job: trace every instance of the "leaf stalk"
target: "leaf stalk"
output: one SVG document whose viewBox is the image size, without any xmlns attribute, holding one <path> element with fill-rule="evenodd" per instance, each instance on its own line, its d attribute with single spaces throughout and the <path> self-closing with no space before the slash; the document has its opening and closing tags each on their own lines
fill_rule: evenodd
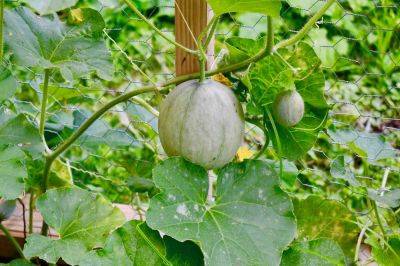
<svg viewBox="0 0 400 266">
<path fill-rule="evenodd" d="M 18 253 L 21 257 L 21 258 L 25 259 L 25 257 L 24 255 L 21 247 L 14 237 L 11 234 L 7 228 L 1 223 L 0 224 L 0 230 L 3 231 L 3 232 L 8 240 L 12 243 Z"/>
</svg>

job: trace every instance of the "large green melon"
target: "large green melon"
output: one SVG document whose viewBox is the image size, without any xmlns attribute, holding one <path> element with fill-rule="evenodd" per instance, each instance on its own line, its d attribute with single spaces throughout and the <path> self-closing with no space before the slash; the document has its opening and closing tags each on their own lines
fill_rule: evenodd
<svg viewBox="0 0 400 266">
<path fill-rule="evenodd" d="M 243 140 L 244 132 L 244 117 L 241 105 L 230 88 L 216 81 L 208 80 L 201 82 L 194 80 L 190 80 L 177 86 L 167 97 L 160 107 L 159 128 L 159 132 L 161 143 L 168 156 L 181 156 L 190 161 L 207 169 L 219 168 L 230 162 L 234 157 Z"/>
</svg>

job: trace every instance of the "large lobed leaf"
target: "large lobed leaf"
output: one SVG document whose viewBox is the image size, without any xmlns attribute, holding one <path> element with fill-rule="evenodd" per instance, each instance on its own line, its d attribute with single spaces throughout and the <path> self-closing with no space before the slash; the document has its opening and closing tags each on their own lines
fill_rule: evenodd
<svg viewBox="0 0 400 266">
<path fill-rule="evenodd" d="M 148 227 L 145 223 L 137 221 L 129 221 L 122 227 L 116 230 L 108 239 L 103 249 L 95 250 L 90 252 L 80 261 L 79 265 L 85 266 L 98 265 L 146 265 L 150 266 L 165 265 L 202 265 L 202 255 L 200 250 L 196 245 L 191 242 L 179 242 L 167 236 L 162 239 L 158 232 Z"/>
<path fill-rule="evenodd" d="M 283 250 L 294 238 L 296 228 L 290 199 L 279 187 L 278 175 L 275 170 L 275 166 L 262 161 L 247 161 L 243 163 L 229 165 L 219 173 L 215 202 L 208 202 L 207 195 L 209 182 L 207 172 L 202 168 L 192 164 L 180 158 L 170 158 L 156 167 L 153 173 L 154 183 L 163 191 L 151 199 L 150 205 L 147 215 L 147 220 L 150 227 L 161 231 L 180 241 L 191 240 L 199 244 L 203 252 L 206 265 L 278 265 Z"/>
<path fill-rule="evenodd" d="M 314 240 L 320 238 L 329 238 L 336 241 L 343 249 L 346 255 L 352 256 L 359 230 L 355 222 L 356 220 L 355 215 L 348 210 L 348 208 L 337 201 L 324 199 L 318 196 L 310 196 L 303 200 L 294 200 L 294 211 L 297 219 L 298 233 L 299 240 Z"/>
<path fill-rule="evenodd" d="M 27 176 L 27 172 L 25 166 L 21 162 L 25 156 L 23 152 L 19 148 L 14 146 L 15 147 L 0 148 L 0 198 L 8 200 L 16 199 L 23 193 L 24 189 L 24 180 Z"/>
<path fill-rule="evenodd" d="M 232 12 L 250 12 L 259 13 L 272 16 L 273 17 L 279 17 L 279 13 L 281 8 L 281 0 L 237 0 L 233 1 L 229 0 L 207 0 L 208 4 L 209 3 L 216 15 L 221 15 L 225 13 Z"/>
<path fill-rule="evenodd" d="M 50 14 L 73 6 L 79 1 L 77 0 L 21 0 L 24 2 L 28 4 L 32 7 L 42 15 Z"/>
<path fill-rule="evenodd" d="M 281 266 L 290 266 L 294 265 L 299 266 L 309 266 L 314 265 L 323 266 L 342 265 L 346 265 L 345 260 L 345 256 L 342 250 L 338 244 L 334 241 L 326 238 L 322 238 L 314 240 L 294 243 L 289 249 L 285 251 L 283 255 L 282 260 Z"/>
<path fill-rule="evenodd" d="M 24 249 L 24 253 L 27 258 L 38 257 L 50 263 L 56 263 L 61 258 L 66 262 L 73 265 L 77 264 L 86 254 L 90 250 L 95 247 L 102 247 L 110 232 L 122 225 L 125 221 L 124 215 L 118 208 L 114 207 L 100 195 L 76 188 L 61 188 L 48 191 L 37 200 L 37 206 L 47 224 L 56 230 L 61 239 L 52 239 L 39 235 L 32 235 L 28 237 L 27 242 Z"/>
<path fill-rule="evenodd" d="M 113 70 L 110 54 L 104 41 L 99 37 L 103 28 L 98 26 L 105 24 L 98 12 L 89 9 L 85 9 L 82 14 L 82 22 L 77 25 L 69 26 L 59 20 L 56 15 L 45 17 L 39 17 L 26 8 L 20 7 L 13 10 L 5 10 L 5 42 L 10 48 L 17 63 L 22 66 L 50 69 L 54 68 L 59 70 L 64 78 L 69 81 L 86 76 L 92 72 L 94 72 L 101 78 L 108 80 L 112 78 Z"/>
<path fill-rule="evenodd" d="M 359 156 L 367 159 L 369 163 L 373 164 L 377 164 L 380 160 L 387 159 L 394 159 L 398 157 L 400 153 L 390 143 L 385 140 L 383 135 L 378 133 L 360 132 L 353 129 L 347 128 L 338 128 L 333 125 L 328 128 L 328 134 L 334 142 L 342 145 L 346 145 L 353 151 L 359 155 Z"/>
<path fill-rule="evenodd" d="M 297 45 L 293 51 L 283 50 L 278 51 L 280 56 L 276 54 L 267 57 L 254 65 L 242 80 L 250 90 L 251 100 L 258 108 L 260 113 L 264 113 L 267 108 L 273 114 L 272 104 L 279 93 L 295 86 L 297 90 L 301 95 L 305 103 L 305 115 L 298 125 L 289 128 L 276 124 L 278 136 L 276 136 L 271 121 L 267 124 L 275 148 L 278 149 L 278 137 L 281 143 L 282 148 L 281 152 L 282 156 L 292 160 L 298 159 L 305 155 L 314 145 L 317 139 L 319 131 L 323 128 L 328 113 L 329 107 L 324 96 L 325 80 L 323 73 L 319 68 L 321 62 L 311 46 L 302 42 Z M 234 51 L 233 47 L 240 50 L 233 53 L 231 60 L 235 61 L 247 54 L 247 56 L 253 55 L 257 51 L 253 47 L 260 47 L 260 42 L 247 39 L 236 40 L 229 43 L 229 51 Z"/>
</svg>

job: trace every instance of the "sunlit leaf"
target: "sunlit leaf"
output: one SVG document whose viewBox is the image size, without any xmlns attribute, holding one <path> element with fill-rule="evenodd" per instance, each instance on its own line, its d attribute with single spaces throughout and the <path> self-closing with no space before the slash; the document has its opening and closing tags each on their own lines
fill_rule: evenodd
<svg viewBox="0 0 400 266">
<path fill-rule="evenodd" d="M 216 188 L 216 197 L 215 202 L 207 202 L 208 176 L 205 170 L 180 158 L 170 158 L 155 168 L 153 179 L 162 192 L 151 199 L 150 206 L 146 216 L 149 226 L 163 232 L 180 241 L 191 240 L 199 244 L 202 248 L 206 265 L 264 265 L 267 261 L 271 264 L 279 264 L 282 251 L 293 239 L 295 231 L 295 226 L 290 199 L 279 187 L 278 175 L 273 166 L 261 161 L 249 161 L 239 164 L 232 164 L 220 171 Z"/>
<path fill-rule="evenodd" d="M 108 80 L 112 78 L 113 68 L 109 52 L 104 41 L 99 36 L 101 35 L 99 25 L 105 25 L 99 19 L 100 15 L 95 19 L 82 22 L 82 24 L 75 26 L 69 26 L 59 20 L 56 15 L 45 17 L 39 17 L 26 8 L 20 7 L 13 10 L 5 10 L 5 42 L 10 48 L 14 56 L 16 63 L 22 66 L 52 69 L 58 69 L 64 78 L 68 81 L 87 76 L 94 71 L 101 78 Z M 91 14 L 97 11 L 90 11 Z M 92 18 L 92 14 L 88 18 Z"/>
<path fill-rule="evenodd" d="M 272 16 L 273 17 L 279 17 L 279 14 L 281 6 L 281 0 L 237 0 L 233 1 L 227 0 L 207 0 L 208 4 L 209 3 L 216 15 L 219 15 L 230 12 L 250 12 L 259 13 Z"/>
<path fill-rule="evenodd" d="M 385 266 L 396 266 L 400 264 L 400 237 L 396 236 L 392 236 L 387 241 L 390 246 L 390 248 L 389 249 L 386 245 L 384 246 L 380 246 L 378 247 L 377 245 L 373 246 L 372 251 L 372 255 L 378 265 Z"/>
<path fill-rule="evenodd" d="M 355 215 L 347 209 L 347 207 L 336 201 L 324 199 L 318 196 L 309 196 L 307 199 L 294 201 L 294 211 L 297 219 L 298 233 L 299 240 L 312 240 L 320 238 L 329 238 L 336 241 L 347 255 L 353 255 L 354 245 L 359 232 L 359 228 L 355 223 Z"/>
</svg>

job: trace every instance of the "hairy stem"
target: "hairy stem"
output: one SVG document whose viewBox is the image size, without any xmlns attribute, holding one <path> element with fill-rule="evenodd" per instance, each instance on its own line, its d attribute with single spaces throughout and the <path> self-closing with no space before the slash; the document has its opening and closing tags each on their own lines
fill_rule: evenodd
<svg viewBox="0 0 400 266">
<path fill-rule="evenodd" d="M 212 24 L 211 28 L 209 32 L 206 40 L 204 44 L 204 47 L 208 47 L 211 42 L 211 41 L 213 38 L 219 21 L 219 17 L 216 17 L 214 21 L 211 22 Z"/>
<path fill-rule="evenodd" d="M 4 52 L 4 2 L 5 2 L 4 0 L 0 0 L 0 60 L 4 59 L 3 58 Z"/>
<path fill-rule="evenodd" d="M 372 201 L 372 204 L 376 218 L 378 225 L 382 233 L 383 238 L 386 239 L 387 239 L 385 230 L 382 223 L 379 213 L 377 205 L 375 201 Z"/>
<path fill-rule="evenodd" d="M 336 2 L 338 0 L 328 0 L 324 6 L 316 13 L 312 16 L 308 22 L 303 26 L 303 28 L 292 37 L 288 39 L 277 44 L 274 49 L 275 50 L 292 45 L 296 43 L 305 37 L 312 27 L 314 27 L 316 22 L 319 20 L 332 5 L 332 4 Z"/>
<path fill-rule="evenodd" d="M 8 230 L 4 225 L 0 223 L 0 230 L 3 231 L 3 232 L 8 240 L 11 242 L 21 257 L 21 258 L 25 259 L 25 257 L 24 255 L 21 247 L 14 237 L 12 236 Z"/>
<path fill-rule="evenodd" d="M 131 0 L 124 0 L 124 1 L 133 12 L 147 24 L 158 34 L 167 41 L 176 46 L 177 47 L 178 47 L 189 53 L 193 54 L 197 54 L 197 51 L 190 49 L 177 42 L 171 38 L 169 37 L 163 32 L 159 29 L 149 20 L 138 10 L 134 4 L 129 1 Z"/>
<path fill-rule="evenodd" d="M 43 139 L 44 139 L 44 131 L 45 127 L 46 113 L 48 97 L 48 88 L 49 82 L 50 70 L 48 69 L 46 69 L 44 73 L 43 92 L 42 96 L 41 111 L 40 115 L 39 132 Z"/>
</svg>

